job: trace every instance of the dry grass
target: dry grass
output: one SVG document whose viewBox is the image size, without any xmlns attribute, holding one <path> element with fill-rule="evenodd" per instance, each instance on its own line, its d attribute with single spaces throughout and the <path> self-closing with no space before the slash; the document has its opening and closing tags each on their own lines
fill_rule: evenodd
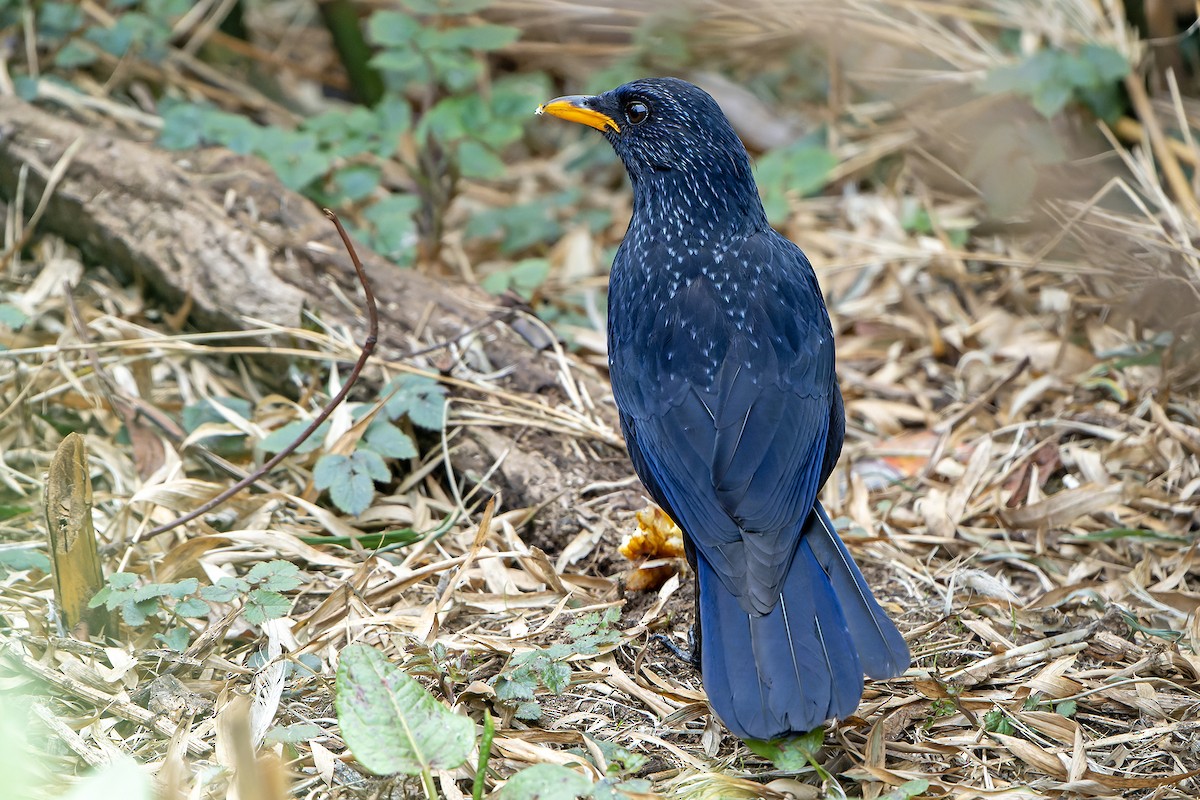
<svg viewBox="0 0 1200 800">
<path fill-rule="evenodd" d="M 1157 148 L 1142 117 L 1130 147 L 1099 127 L 1058 133 L 1103 143 L 1076 171 L 1031 196 L 1026 220 L 996 219 L 966 174 L 958 137 L 986 113 L 954 100 L 931 101 L 945 87 L 963 87 L 1002 60 L 986 33 L 997 25 L 1058 43 L 1093 39 L 1138 56 L 1138 45 L 1106 3 L 1061 1 L 1044 15 L 1019 2 L 943 3 L 867 0 L 842 5 L 802 2 L 696 7 L 714 56 L 796 44 L 802 33 L 836 28 L 860 45 L 838 67 L 841 81 L 877 96 L 854 105 L 830 99 L 831 140 L 845 178 L 887 175 L 816 199 L 795 199 L 788 231 L 810 254 L 831 300 L 849 425 L 846 455 L 823 497 L 873 585 L 908 637 L 916 659 L 905 677 L 870 685 L 857 716 L 832 729 L 824 755 L 850 792 L 872 799 L 911 779 L 929 780 L 928 795 L 961 798 L 1111 797 L 1188 798 L 1200 790 L 1200 598 L 1194 542 L 1200 515 L 1200 407 L 1195 366 L 1199 274 L 1191 200 L 1162 177 L 1164 160 L 1200 161 L 1190 140 Z M 571 378 L 596 352 L 558 354 L 568 404 L 559 408 L 478 377 L 455 385 L 446 435 L 359 519 L 341 518 L 317 503 L 308 460 L 298 458 L 226 509 L 221 532 L 204 523 L 172 536 L 144 539 L 146 529 L 212 494 L 228 478 L 164 432 L 121 410 L 123 396 L 172 413 L 202 397 L 239 396 L 255 401 L 254 418 L 213 424 L 206 433 L 259 429 L 309 414 L 307 405 L 263 393 L 257 348 L 169 330 L 151 301 L 99 269 L 84 272 L 73 249 L 50 237 L 10 261 L 1 287 L 32 321 L 0 342 L 0 508 L 29 508 L 0 520 L 5 549 L 37 548 L 46 539 L 39 501 L 44 470 L 66 426 L 86 435 L 106 571 L 138 571 L 163 582 L 194 576 L 209 582 L 277 557 L 301 565 L 305 581 L 286 620 L 255 629 L 231 614 L 197 621 L 193 646 L 181 657 L 159 647 L 144 628 L 103 647 L 66 639 L 48 614 L 50 579 L 38 570 L 9 571 L 0 582 L 0 676 L 5 689 L 29 692 L 41 680 L 36 712 L 49 726 L 46 773 L 67 774 L 125 751 L 156 768 L 166 796 L 219 797 L 225 784 L 203 768 L 238 764 L 228 743 L 243 695 L 257 699 L 250 717 L 277 725 L 314 722 L 320 733 L 279 746 L 296 797 L 404 796 L 416 786 L 384 788 L 351 769 L 332 712 L 330 679 L 340 647 L 353 640 L 379 644 L 399 663 L 428 666 L 431 645 L 442 645 L 459 677 L 437 684 L 475 717 L 492 701 L 490 681 L 513 653 L 559 641 L 564 623 L 587 611 L 621 605 L 622 644 L 571 660 L 574 682 L 534 726 L 503 718 L 493 763 L 499 777 L 534 762 L 577 764 L 599 777 L 602 758 L 588 737 L 612 740 L 651 759 L 643 771 L 664 797 L 815 797 L 811 776 L 776 776 L 708 716 L 697 677 L 646 645 L 650 629 L 685 635 L 691 583 L 672 578 L 656 595 L 625 595 L 617 545 L 644 501 L 634 482 L 593 484 L 559 520 L 503 506 L 480 533 L 477 496 L 443 467 L 464 426 L 534 425 L 576 444 L 581 458 L 617 454 L 617 435 Z M 564 45 L 564 54 L 595 58 L 596 42 L 619 53 L 642 11 L 572 3 L 503 2 L 498 13 L 526 19 L 530 33 L 514 54 L 538 59 L 566 26 L 593 45 Z M 313 375 L 355 351 L 348 331 L 261 330 L 276 335 L 300 375 Z M 391 552 L 314 545 L 307 537 L 404 527 L 430 531 L 451 520 L 445 534 Z M 561 186 L 565 157 L 521 164 L 521 186 Z M 1160 127 L 1186 129 L 1184 101 L 1154 105 Z M 74 280 L 88 341 L 75 332 L 60 287 Z M 317 668 L 280 680 L 256 653 Z M 31 210 L 9 208 L 5 248 L 19 240 Z M 626 196 L 594 188 L 592 202 L 625 208 Z M 461 796 L 466 773 L 441 776 L 447 797 Z M 925 233 L 904 224 L 918 207 L 935 222 Z M 482 186 L 467 193 L 472 203 L 502 196 Z M 375 380 L 408 366 L 372 363 Z M 904 81 L 904 99 L 889 99 L 886 87 Z M 176 668 L 179 687 L 154 680 Z"/>
</svg>

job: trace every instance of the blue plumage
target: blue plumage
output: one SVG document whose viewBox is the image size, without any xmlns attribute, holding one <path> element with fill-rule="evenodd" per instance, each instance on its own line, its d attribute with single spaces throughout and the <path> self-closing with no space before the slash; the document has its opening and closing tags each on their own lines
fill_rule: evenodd
<svg viewBox="0 0 1200 800">
<path fill-rule="evenodd" d="M 810 730 L 828 719 L 853 713 L 861 696 L 864 671 L 875 679 L 894 676 L 906 669 L 910 657 L 902 637 L 878 605 L 816 498 L 838 459 L 844 434 L 842 401 L 836 380 L 832 331 L 816 277 L 802 250 L 770 228 L 756 190 L 747 153 L 714 100 L 699 88 L 674 78 L 633 81 L 599 96 L 563 98 L 543 106 L 546 112 L 601 129 L 623 160 L 635 189 L 634 214 L 611 271 L 609 303 L 609 358 L 613 390 L 632 463 L 650 494 L 683 529 L 696 574 L 702 677 L 714 711 L 732 732 L 743 738 L 766 739 Z"/>
</svg>

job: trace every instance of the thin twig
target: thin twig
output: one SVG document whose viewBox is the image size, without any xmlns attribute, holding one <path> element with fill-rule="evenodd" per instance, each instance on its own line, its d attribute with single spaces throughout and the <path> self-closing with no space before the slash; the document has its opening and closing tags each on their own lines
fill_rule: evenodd
<svg viewBox="0 0 1200 800">
<path fill-rule="evenodd" d="M 324 209 L 326 216 L 332 220 L 350 256 L 364 293 L 368 315 L 368 334 L 362 346 L 360 356 L 339 391 L 296 439 L 252 473 L 189 513 L 170 521 L 151 530 L 143 539 L 147 539 L 169 531 L 195 519 L 217 507 L 264 476 L 307 440 L 344 400 L 357 380 L 376 346 L 378 335 L 378 315 L 376 301 L 361 261 L 341 222 L 333 211 Z"/>
</svg>

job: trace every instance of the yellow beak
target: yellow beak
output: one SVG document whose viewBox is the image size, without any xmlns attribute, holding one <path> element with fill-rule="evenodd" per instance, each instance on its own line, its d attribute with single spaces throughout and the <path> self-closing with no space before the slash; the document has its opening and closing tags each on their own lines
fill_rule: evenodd
<svg viewBox="0 0 1200 800">
<path fill-rule="evenodd" d="M 572 122 L 580 123 L 604 132 L 607 128 L 619 133 L 620 128 L 616 121 L 607 115 L 588 107 L 584 103 L 591 98 L 579 95 L 574 95 L 556 98 L 538 107 L 536 111 L 537 115 L 548 114 Z"/>
</svg>

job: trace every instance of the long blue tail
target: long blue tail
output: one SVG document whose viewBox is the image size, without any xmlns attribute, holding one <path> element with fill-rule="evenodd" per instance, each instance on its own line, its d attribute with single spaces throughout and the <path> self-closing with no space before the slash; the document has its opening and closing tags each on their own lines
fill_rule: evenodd
<svg viewBox="0 0 1200 800">
<path fill-rule="evenodd" d="M 808 520 L 775 608 L 765 616 L 744 612 L 736 597 L 726 589 L 702 555 L 696 557 L 701 641 L 701 672 L 711 706 L 729 730 L 742 739 L 766 739 L 809 731 L 830 719 L 852 715 L 861 700 L 864 673 L 876 680 L 900 675 L 909 665 L 909 651 L 899 632 L 880 607 L 819 503 Z"/>
</svg>

